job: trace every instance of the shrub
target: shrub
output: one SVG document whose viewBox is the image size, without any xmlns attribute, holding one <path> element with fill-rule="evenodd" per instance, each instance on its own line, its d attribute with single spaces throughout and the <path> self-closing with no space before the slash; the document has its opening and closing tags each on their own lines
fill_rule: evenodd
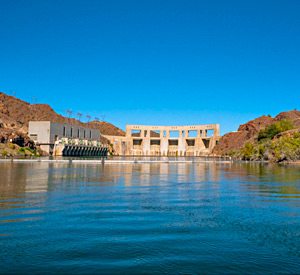
<svg viewBox="0 0 300 275">
<path fill-rule="evenodd" d="M 8 146 L 10 149 L 14 150 L 16 148 L 15 144 L 9 143 Z"/>
<path fill-rule="evenodd" d="M 276 122 L 267 127 L 263 130 L 260 131 L 258 135 L 258 141 L 260 141 L 266 139 L 273 139 L 276 135 L 280 133 L 294 128 L 293 124 L 291 121 L 287 120 L 283 120 Z"/>
<path fill-rule="evenodd" d="M 35 150 L 28 147 L 23 148 L 26 149 L 24 150 L 32 154 L 35 154 Z"/>
<path fill-rule="evenodd" d="M 245 160 L 251 160 L 253 158 L 254 154 L 254 146 L 253 144 L 248 142 L 244 146 L 241 150 L 242 158 Z"/>
<path fill-rule="evenodd" d="M 274 158 L 274 161 L 279 162 L 284 161 L 288 161 L 299 160 L 300 158 L 300 139 L 299 135 L 296 134 L 290 137 L 289 136 L 281 137 L 280 139 L 276 140 L 272 143 L 272 150 Z"/>
</svg>

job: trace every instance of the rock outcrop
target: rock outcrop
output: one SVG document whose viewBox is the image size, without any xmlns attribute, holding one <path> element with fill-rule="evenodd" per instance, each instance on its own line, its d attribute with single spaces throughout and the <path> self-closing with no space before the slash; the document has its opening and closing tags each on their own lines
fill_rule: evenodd
<svg viewBox="0 0 300 275">
<path fill-rule="evenodd" d="M 285 120 L 283 119 L 291 121 L 295 127 L 296 128 L 300 128 L 300 111 L 296 110 L 291 110 L 293 111 L 283 112 L 279 113 L 275 118 L 276 121 Z"/>
<path fill-rule="evenodd" d="M 262 116 L 246 123 L 247 124 L 240 125 L 237 132 L 232 132 L 224 135 L 221 139 L 218 144 L 214 149 L 213 153 L 217 155 L 225 155 L 230 154 L 242 148 L 246 143 L 254 140 L 257 136 L 260 131 L 270 125 L 276 122 L 276 121 L 287 120 L 291 121 L 296 129 L 300 127 L 300 111 L 292 110 L 293 111 L 283 112 L 279 114 L 274 118 L 270 116 Z"/>
</svg>

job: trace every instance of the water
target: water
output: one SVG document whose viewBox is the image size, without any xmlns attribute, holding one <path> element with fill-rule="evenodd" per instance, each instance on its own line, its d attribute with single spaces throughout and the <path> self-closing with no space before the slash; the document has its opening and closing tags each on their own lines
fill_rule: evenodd
<svg viewBox="0 0 300 275">
<path fill-rule="evenodd" d="M 207 163 L 181 163 L 107 164 L 103 165 L 55 163 L 0 163 L 0 273 L 41 274 L 63 273 L 84 274 L 98 273 L 111 274 L 118 273 L 169 274 L 222 273 L 238 274 L 252 273 L 300 273 L 300 166 L 291 167 L 251 164 Z"/>
</svg>

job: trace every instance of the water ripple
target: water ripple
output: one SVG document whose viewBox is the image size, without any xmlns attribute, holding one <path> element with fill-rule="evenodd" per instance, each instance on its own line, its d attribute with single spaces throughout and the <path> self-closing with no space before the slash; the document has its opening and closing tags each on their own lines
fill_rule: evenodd
<svg viewBox="0 0 300 275">
<path fill-rule="evenodd" d="M 37 163 L 28 165 L 23 163 L 0 167 L 0 172 L 3 177 L 0 187 L 0 251 L 1 273 L 24 274 L 56 273 L 89 274 L 93 273 L 114 274 L 124 273 L 137 274 L 166 274 L 223 273 L 237 274 L 244 273 L 300 273 L 300 195 L 299 168 L 240 164 L 224 165 L 211 163 L 207 164 L 141 164 L 97 166 L 98 165 Z"/>
</svg>

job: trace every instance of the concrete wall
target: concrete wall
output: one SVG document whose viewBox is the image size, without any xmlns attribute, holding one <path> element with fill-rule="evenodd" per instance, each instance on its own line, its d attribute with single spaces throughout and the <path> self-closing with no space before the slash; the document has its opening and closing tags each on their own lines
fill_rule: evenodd
<svg viewBox="0 0 300 275">
<path fill-rule="evenodd" d="M 50 138 L 50 142 L 53 143 L 59 139 L 66 137 L 67 138 L 73 138 L 87 140 L 100 140 L 100 131 L 95 129 L 86 128 L 75 125 L 63 124 L 55 123 L 51 123 L 51 127 L 50 132 L 51 133 Z"/>
<path fill-rule="evenodd" d="M 106 136 L 114 146 L 115 155 L 131 155 L 135 156 L 139 155 L 148 156 L 196 156 L 209 155 L 220 138 L 220 126 L 217 124 L 210 124 L 206 125 L 176 126 L 157 126 L 135 125 L 126 125 L 126 137 Z M 176 132 L 177 136 L 172 135 Z"/>
<path fill-rule="evenodd" d="M 96 129 L 85 128 L 76 125 L 64 124 L 55 123 L 48 121 L 29 121 L 29 136 L 34 138 L 35 135 L 37 135 L 36 142 L 42 144 L 46 143 L 54 144 L 57 140 L 65 137 L 68 138 L 72 138 L 88 140 L 100 140 L 100 131 Z"/>
<path fill-rule="evenodd" d="M 51 122 L 49 121 L 29 121 L 29 135 L 31 139 L 37 143 L 42 144 L 50 144 L 50 136 Z"/>
<path fill-rule="evenodd" d="M 113 146 L 114 154 L 117 155 L 122 156 L 126 155 L 126 149 L 128 145 L 127 144 L 127 138 L 123 136 L 117 136 L 101 135 L 104 137 L 108 139 Z"/>
<path fill-rule="evenodd" d="M 79 126 L 75 125 L 65 124 L 56 123 L 48 121 L 29 121 L 29 136 L 36 144 L 40 145 L 41 149 L 45 151 L 50 154 L 53 152 L 55 143 L 65 139 L 69 140 L 100 141 L 100 131 L 96 129 L 92 129 Z"/>
</svg>

